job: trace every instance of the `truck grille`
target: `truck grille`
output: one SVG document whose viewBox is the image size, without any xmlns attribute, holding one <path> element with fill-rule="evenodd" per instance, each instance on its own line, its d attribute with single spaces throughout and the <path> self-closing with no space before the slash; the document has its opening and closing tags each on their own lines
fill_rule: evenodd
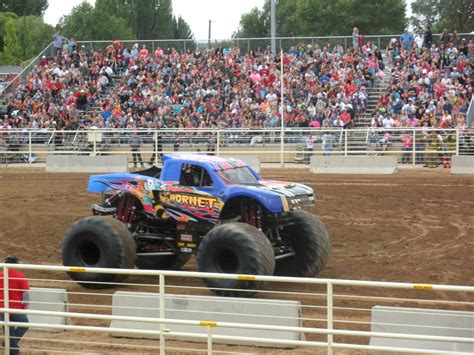
<svg viewBox="0 0 474 355">
<path fill-rule="evenodd" d="M 287 197 L 288 206 L 290 210 L 295 209 L 310 207 L 314 205 L 314 195 L 312 194 L 308 194 L 306 195 L 299 195 L 292 197 Z"/>
</svg>

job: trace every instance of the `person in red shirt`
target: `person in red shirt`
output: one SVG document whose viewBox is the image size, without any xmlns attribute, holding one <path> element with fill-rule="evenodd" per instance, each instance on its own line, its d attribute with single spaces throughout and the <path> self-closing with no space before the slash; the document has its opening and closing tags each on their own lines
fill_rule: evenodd
<svg viewBox="0 0 474 355">
<path fill-rule="evenodd" d="M 8 308 L 13 309 L 21 309 L 23 310 L 28 308 L 30 299 L 29 290 L 30 289 L 29 284 L 24 274 L 12 268 L 8 268 L 8 297 L 9 303 Z M 25 327 L 10 326 L 9 329 L 10 335 L 9 339 L 10 351 L 10 355 L 15 355 L 20 354 L 19 347 L 19 342 L 29 328 Z M 9 314 L 9 320 L 12 322 L 28 323 L 29 321 L 26 314 Z M 3 308 L 4 306 L 4 274 L 2 270 L 0 273 L 0 303 Z M 18 264 L 20 260 L 15 256 L 11 255 L 6 257 L 3 263 Z M 0 321 L 4 322 L 4 313 L 0 313 Z"/>
<path fill-rule="evenodd" d="M 346 110 L 340 114 L 339 118 L 343 123 L 343 125 L 344 129 L 351 128 L 352 124 L 351 116 L 349 110 L 349 108 L 346 108 Z"/>
<path fill-rule="evenodd" d="M 402 149 L 403 151 L 402 164 L 406 164 L 410 163 L 410 152 L 412 151 L 413 147 L 413 137 L 409 135 L 409 133 L 408 132 L 404 132 L 401 139 L 402 141 Z"/>
</svg>

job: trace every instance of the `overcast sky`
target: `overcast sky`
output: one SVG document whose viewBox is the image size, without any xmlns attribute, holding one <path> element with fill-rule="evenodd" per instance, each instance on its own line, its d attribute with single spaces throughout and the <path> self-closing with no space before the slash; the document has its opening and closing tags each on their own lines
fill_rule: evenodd
<svg viewBox="0 0 474 355">
<path fill-rule="evenodd" d="M 213 20 L 212 24 L 211 35 L 213 39 L 218 39 L 229 38 L 237 28 L 239 24 L 240 16 L 256 6 L 262 9 L 265 0 L 173 0 L 173 9 L 175 15 L 181 15 L 190 26 L 194 34 L 195 39 L 207 39 L 209 20 Z M 48 24 L 56 25 L 60 17 L 69 13 L 73 7 L 81 3 L 84 0 L 49 0 L 49 6 L 45 14 L 44 19 Z M 96 0 L 87 0 L 89 3 L 94 4 Z"/>
<path fill-rule="evenodd" d="M 265 0 L 173 0 L 173 8 L 175 15 L 181 15 L 190 26 L 194 34 L 195 39 L 207 39 L 209 20 L 213 20 L 211 35 L 213 39 L 221 39 L 230 38 L 233 33 L 237 29 L 241 15 L 247 12 L 256 6 L 262 9 Z M 49 6 L 45 14 L 44 19 L 48 24 L 56 25 L 60 17 L 69 13 L 73 7 L 81 3 L 84 0 L 49 0 Z M 87 0 L 89 3 L 94 4 L 96 0 Z M 412 0 L 405 1 L 409 4 Z M 407 7 L 410 13 L 410 6 Z"/>
</svg>

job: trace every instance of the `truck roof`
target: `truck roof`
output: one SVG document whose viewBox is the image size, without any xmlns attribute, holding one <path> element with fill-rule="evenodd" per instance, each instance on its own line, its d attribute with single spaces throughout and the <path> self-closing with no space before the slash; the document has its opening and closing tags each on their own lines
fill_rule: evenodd
<svg viewBox="0 0 474 355">
<path fill-rule="evenodd" d="M 205 165 L 209 168 L 215 170 L 224 170 L 242 167 L 246 167 L 248 165 L 246 163 L 239 159 L 231 157 L 224 157 L 193 153 L 173 153 L 171 154 L 164 154 L 163 161 L 170 160 L 179 160 L 191 164 L 197 162 Z"/>
</svg>

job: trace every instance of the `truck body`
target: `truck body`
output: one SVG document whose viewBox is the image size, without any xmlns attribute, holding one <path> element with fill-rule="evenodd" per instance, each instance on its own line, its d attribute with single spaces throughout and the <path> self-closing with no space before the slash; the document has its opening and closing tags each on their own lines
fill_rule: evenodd
<svg viewBox="0 0 474 355">
<path fill-rule="evenodd" d="M 239 159 L 196 154 L 164 154 L 162 169 L 155 166 L 143 171 L 93 175 L 88 181 L 88 192 L 102 193 L 102 202 L 92 205 L 93 219 L 85 219 L 67 233 L 63 245 L 63 262 L 68 265 L 82 266 L 123 267 L 123 260 L 145 269 L 178 269 L 193 255 L 197 255 L 200 271 L 212 272 L 245 273 L 309 276 L 318 273 L 324 265 L 329 254 L 330 240 L 326 229 L 318 218 L 300 210 L 314 205 L 314 192 L 312 188 L 303 184 L 263 179 L 257 172 Z M 113 247 L 127 246 L 127 256 L 110 262 L 101 261 L 104 246 L 109 239 L 117 240 Z M 255 289 L 258 282 L 251 286 L 241 283 L 229 286 L 211 282 L 207 286 L 217 285 L 226 288 Z M 106 222 L 100 217 L 113 217 L 112 221 Z M 130 256 L 130 249 L 134 249 L 134 254 Z M 84 230 L 91 231 L 88 236 Z M 243 295 L 235 292 L 231 295 Z M 96 239 L 104 240 L 96 243 Z"/>
</svg>

